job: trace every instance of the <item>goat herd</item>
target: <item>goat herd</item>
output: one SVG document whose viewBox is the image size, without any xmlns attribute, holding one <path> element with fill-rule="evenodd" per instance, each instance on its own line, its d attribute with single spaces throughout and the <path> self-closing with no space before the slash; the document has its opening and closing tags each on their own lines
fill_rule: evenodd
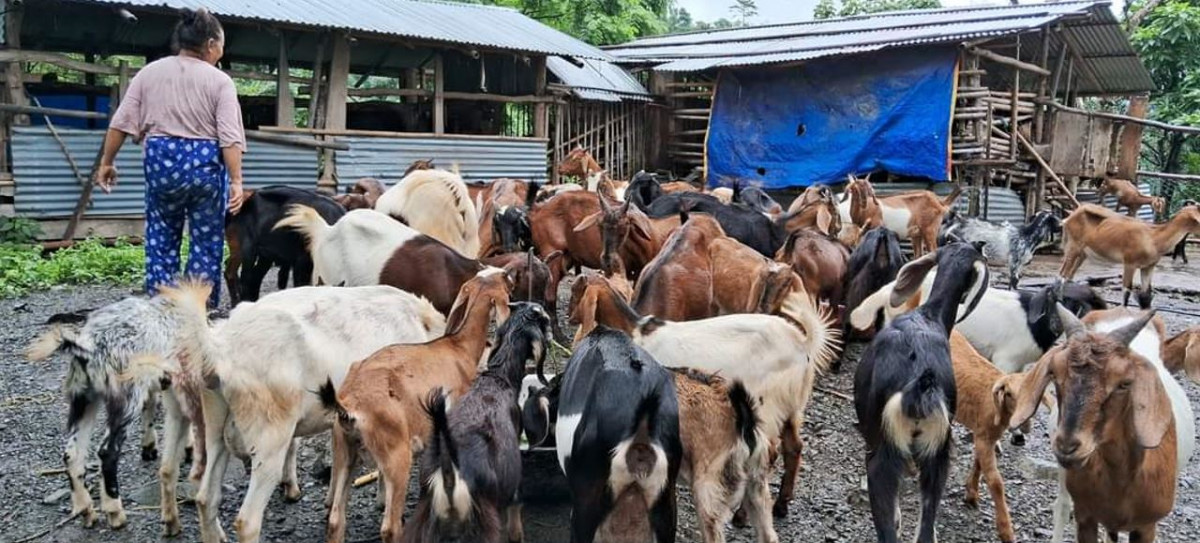
<svg viewBox="0 0 1200 543">
<path fill-rule="evenodd" d="M 675 541 L 677 479 L 689 482 L 705 542 L 723 541 L 727 522 L 752 526 L 761 542 L 778 542 L 771 517 L 787 516 L 800 462 L 805 411 L 819 374 L 839 368 L 843 339 L 869 340 L 854 374 L 854 405 L 867 451 L 865 474 L 878 541 L 898 542 L 900 478 L 909 469 L 918 473 L 921 502 L 917 541 L 934 542 L 938 508 L 949 473 L 952 421 L 969 428 L 975 442 L 966 498 L 975 503 L 981 476 L 995 504 L 998 539 L 1016 541 L 995 456 L 996 443 L 1011 429 L 1020 441 L 1040 403 L 1049 408 L 1054 453 L 1062 469 L 1053 536 L 1060 542 L 1073 501 L 1079 541 L 1096 542 L 1098 526 L 1142 542 L 1154 540 L 1156 523 L 1173 509 L 1177 475 L 1195 445 L 1194 415 L 1174 371 L 1200 379 L 1200 328 L 1169 338 L 1155 313 L 1111 308 L 1090 288 L 1069 281 L 1085 256 L 1123 263 L 1126 302 L 1135 270 L 1141 273 L 1140 303 L 1148 308 L 1154 264 L 1188 233 L 1200 232 L 1200 208 L 1188 204 L 1165 225 L 1150 225 L 1097 206 L 1083 205 L 1062 222 L 1045 210 L 1021 228 L 959 217 L 949 210 L 960 191 L 943 198 L 926 190 L 878 198 L 868 180 L 851 179 L 840 202 L 828 187 L 812 186 L 785 211 L 759 188 L 700 190 L 687 181 L 664 181 L 644 172 L 628 182 L 611 181 L 587 154 L 577 149 L 559 170 L 584 182 L 547 187 L 506 178 L 475 187 L 423 160 L 391 188 L 367 179 L 336 199 L 297 189 L 275 186 L 256 191 L 227 226 L 231 313 L 210 322 L 205 305 L 209 286 L 185 280 L 149 299 L 136 296 L 93 311 L 83 324 L 57 325 L 29 346 L 30 359 L 67 355 L 68 426 L 65 459 L 74 513 L 90 526 L 98 519 L 83 475 L 90 434 L 103 403 L 108 427 L 101 449 L 100 511 L 113 529 L 126 524 L 117 477 L 119 453 L 132 420 L 141 414 L 143 459 L 157 457 L 154 424 L 159 397 L 165 410 L 160 479 L 165 535 L 181 533 L 176 486 L 185 449 L 191 448 L 201 540 L 212 543 L 226 540 L 218 515 L 229 454 L 251 461 L 249 487 L 234 526 L 241 543 L 258 542 L 269 497 L 280 483 L 286 499 L 297 500 L 296 438 L 332 431 L 327 541 L 345 542 L 348 497 L 363 451 L 378 470 L 382 541 L 521 541 L 521 447 L 554 447 L 571 492 L 571 541 Z M 1032 254 L 1060 229 L 1065 233 L 1063 280 L 1030 292 L 1015 289 Z M 546 375 L 543 364 L 556 338 L 566 343 L 556 311 L 560 280 L 575 272 L 566 316 L 576 328 L 571 357 L 559 375 Z M 402 523 L 410 474 L 417 453 L 420 501 L 410 520 Z M 311 285 L 258 297 L 263 275 L 278 265 L 281 284 Z M 773 505 L 767 482 L 779 457 L 785 470 Z M 1011 289 L 990 287 L 990 264 L 1004 269 Z M 899 241 L 912 240 L 914 259 L 906 263 Z"/>
</svg>

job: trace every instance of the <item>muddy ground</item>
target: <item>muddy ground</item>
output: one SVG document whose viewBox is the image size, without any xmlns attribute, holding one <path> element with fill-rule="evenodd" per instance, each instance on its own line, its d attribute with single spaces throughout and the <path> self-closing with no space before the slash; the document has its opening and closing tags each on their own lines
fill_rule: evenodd
<svg viewBox="0 0 1200 543">
<path fill-rule="evenodd" d="M 0 302 L 0 465 L 0 542 L 15 542 L 54 526 L 69 513 L 65 475 L 39 475 L 39 471 L 60 468 L 65 407 L 60 394 L 64 360 L 35 365 L 23 361 L 21 349 L 44 328 L 46 318 L 55 313 L 97 307 L 129 295 L 131 286 L 58 289 Z M 853 405 L 836 392 L 848 395 L 860 345 L 851 345 L 847 363 L 840 374 L 822 376 L 807 416 L 803 467 L 791 516 L 775 523 L 782 541 L 870 541 L 874 537 L 869 512 L 858 486 L 863 469 L 863 444 L 853 428 Z M 49 531 L 37 541 L 70 542 L 145 542 L 161 540 L 157 509 L 157 465 L 140 460 L 136 429 L 126 443 L 120 474 L 130 525 L 114 532 L 100 522 L 98 528 L 86 529 L 76 520 Z M 1027 447 L 1006 446 L 1000 464 L 1017 533 L 1020 541 L 1048 541 L 1050 536 L 1050 509 L 1056 485 L 1034 466 L 1050 463 L 1043 412 Z M 321 541 L 324 534 L 323 482 L 314 477 L 324 463 L 327 437 L 306 439 L 300 458 L 303 499 L 295 504 L 284 503 L 278 492 L 269 506 L 264 525 L 264 541 Z M 569 513 L 556 465 L 549 454 L 527 461 L 525 524 L 527 542 L 566 542 Z M 969 466 L 969 435 L 956 427 L 954 467 L 939 521 L 939 539 L 947 543 L 995 541 L 992 501 L 984 488 L 979 509 L 963 506 L 963 480 Z M 1194 267 L 1164 263 L 1155 278 L 1162 290 L 1156 300 L 1172 333 L 1200 323 L 1197 317 L 1173 311 L 1200 314 L 1200 298 L 1194 293 Z M 1193 459 L 1182 473 L 1175 511 L 1159 526 L 1161 542 L 1200 542 L 1200 463 Z M 372 484 L 353 492 L 348 538 L 353 541 L 377 541 L 379 512 L 375 507 L 375 489 Z M 229 469 L 221 516 L 228 531 L 245 492 L 244 472 L 238 464 Z M 699 541 L 694 512 L 686 492 L 681 493 L 679 541 Z M 1027 284 L 1044 283 L 1057 268 L 1058 257 L 1039 257 L 1028 276 Z M 182 507 L 184 532 L 178 540 L 195 541 L 198 537 L 194 506 Z M 910 484 L 904 498 L 906 533 L 912 533 L 917 495 Z M 729 529 L 731 541 L 755 541 L 750 529 Z M 1112 275 L 1115 269 L 1086 266 L 1079 277 Z M 1108 300 L 1119 300 L 1119 282 L 1110 279 L 1103 290 Z M 1200 410 L 1200 387 L 1186 384 L 1193 405 Z M 97 472 L 90 470 L 89 484 L 96 493 Z"/>
</svg>

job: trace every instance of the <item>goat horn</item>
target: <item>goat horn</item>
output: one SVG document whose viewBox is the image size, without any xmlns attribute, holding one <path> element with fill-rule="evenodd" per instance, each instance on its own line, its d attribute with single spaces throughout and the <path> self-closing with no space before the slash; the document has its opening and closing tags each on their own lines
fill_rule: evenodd
<svg viewBox="0 0 1200 543">
<path fill-rule="evenodd" d="M 621 207 L 621 215 L 623 216 L 627 214 L 629 210 L 631 201 L 627 199 Z"/>
<path fill-rule="evenodd" d="M 1132 342 L 1146 325 L 1155 315 L 1155 310 L 1151 309 L 1143 314 L 1132 322 L 1120 328 L 1109 333 L 1108 337 L 1127 346 Z"/>
<path fill-rule="evenodd" d="M 1056 304 L 1056 308 L 1063 326 L 1063 336 L 1068 339 L 1076 335 L 1086 333 L 1086 327 L 1080 319 L 1073 313 L 1060 304 Z"/>
<path fill-rule="evenodd" d="M 597 192 L 597 197 L 598 197 L 601 209 L 607 214 L 611 208 L 608 204 L 604 195 Z"/>
</svg>

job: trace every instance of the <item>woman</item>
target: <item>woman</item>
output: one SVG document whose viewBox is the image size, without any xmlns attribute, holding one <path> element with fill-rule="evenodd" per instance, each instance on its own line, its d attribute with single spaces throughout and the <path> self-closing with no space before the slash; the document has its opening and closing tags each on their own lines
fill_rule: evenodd
<svg viewBox="0 0 1200 543">
<path fill-rule="evenodd" d="M 208 303 L 211 309 L 219 305 L 225 211 L 236 214 L 242 203 L 242 155 L 245 149 L 245 139 L 235 86 L 230 77 L 215 66 L 224 53 L 224 31 L 218 20 L 206 10 L 186 11 L 173 32 L 173 46 L 178 54 L 157 60 L 137 71 L 106 132 L 102 159 L 94 180 L 107 194 L 118 181 L 114 160 L 127 135 L 144 144 L 146 223 L 146 292 L 153 296 L 160 285 L 172 283 L 180 271 L 180 247 L 185 217 L 189 225 L 190 245 L 186 274 L 209 282 L 214 286 Z"/>
</svg>

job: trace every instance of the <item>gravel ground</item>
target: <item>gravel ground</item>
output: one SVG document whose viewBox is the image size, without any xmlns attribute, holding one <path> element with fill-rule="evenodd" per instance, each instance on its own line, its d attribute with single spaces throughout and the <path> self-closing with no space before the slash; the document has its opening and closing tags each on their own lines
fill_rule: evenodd
<svg viewBox="0 0 1200 543">
<path fill-rule="evenodd" d="M 97 307 L 129 295 L 129 286 L 58 289 L 0 302 L 0 442 L 0 541 L 14 542 L 55 525 L 69 513 L 66 479 L 63 475 L 42 476 L 37 472 L 60 467 L 65 408 L 59 391 L 65 364 L 61 360 L 35 365 L 23 361 L 21 349 L 44 328 L 42 323 L 54 313 Z M 852 403 L 832 391 L 849 394 L 860 345 L 852 345 L 842 373 L 821 377 L 806 419 L 804 460 L 791 516 L 775 523 L 782 541 L 870 541 L 873 531 L 865 495 L 857 489 L 864 465 L 862 443 L 855 431 Z M 1006 446 L 1000 462 L 1016 532 L 1021 541 L 1048 541 L 1050 536 L 1050 509 L 1055 489 L 1054 482 L 1037 476 L 1037 466 L 1050 462 L 1043 410 L 1026 448 Z M 156 464 L 140 461 L 136 428 L 127 441 L 120 471 L 129 525 L 120 531 L 109 530 L 101 520 L 95 529 L 85 529 L 77 520 L 47 532 L 39 541 L 144 542 L 160 540 L 157 505 Z M 324 534 L 323 482 L 314 477 L 324 463 L 327 438 L 307 438 L 300 454 L 302 501 L 287 505 L 277 493 L 266 512 L 263 541 L 320 541 Z M 553 456 L 544 454 L 527 458 L 525 523 L 526 541 L 533 543 L 568 541 L 569 508 Z M 963 482 L 969 466 L 969 435 L 956 427 L 954 467 L 939 519 L 939 537 L 942 542 L 995 541 L 993 505 L 984 488 L 979 509 L 963 506 Z M 1175 510 L 1160 526 L 1160 542 L 1200 542 L 1200 462 L 1193 460 L 1182 473 Z M 374 485 L 353 492 L 348 539 L 359 541 L 377 540 L 379 512 L 374 505 Z M 1158 307 L 1200 313 L 1200 302 L 1185 290 L 1192 271 L 1181 266 L 1172 270 L 1179 281 L 1163 281 L 1170 273 L 1157 275 L 1158 284 L 1176 292 L 1161 292 L 1155 302 Z M 229 470 L 221 516 L 228 531 L 244 493 L 244 473 L 237 463 Z M 679 505 L 681 511 L 679 541 L 698 541 L 694 510 L 685 491 Z M 194 506 L 183 506 L 184 542 L 199 539 Z M 917 495 L 911 483 L 904 496 L 906 534 L 914 528 Z M 1031 271 L 1029 282 L 1036 283 L 1057 268 L 1057 257 L 1039 259 Z M 1162 313 L 1172 333 L 1197 323 L 1195 316 Z M 754 541 L 749 529 L 729 529 L 731 541 Z M 1200 409 L 1200 386 L 1185 384 L 1194 406 Z M 1120 297 L 1111 280 L 1104 291 L 1109 300 Z M 1111 271 L 1085 268 L 1082 277 Z M 94 493 L 98 475 L 90 470 L 89 483 Z"/>
</svg>

